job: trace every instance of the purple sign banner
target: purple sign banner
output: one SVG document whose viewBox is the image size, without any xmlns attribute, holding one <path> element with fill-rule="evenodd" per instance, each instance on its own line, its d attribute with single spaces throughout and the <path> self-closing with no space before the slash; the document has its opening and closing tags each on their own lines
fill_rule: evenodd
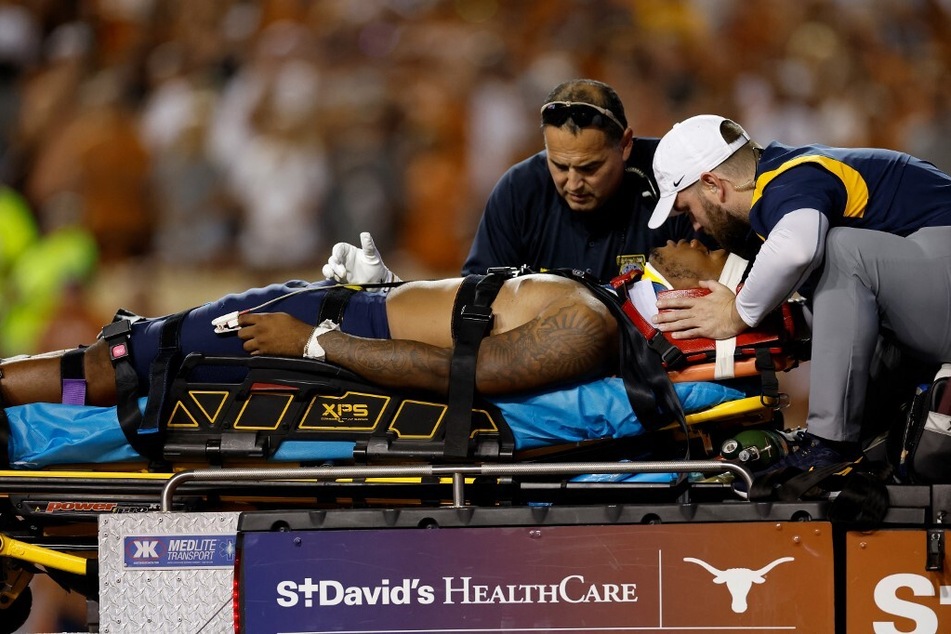
<svg viewBox="0 0 951 634">
<path fill-rule="evenodd" d="M 833 631 L 832 603 L 807 612 L 777 608 L 781 605 L 801 605 L 818 596 L 834 596 L 831 530 L 818 530 L 819 523 L 797 522 L 784 529 L 784 524 L 639 526 L 633 525 L 361 530 L 337 531 L 250 532 L 239 535 L 239 607 L 241 632 L 346 632 L 352 634 L 407 632 L 567 632 L 711 630 L 745 632 L 752 630 Z"/>
</svg>

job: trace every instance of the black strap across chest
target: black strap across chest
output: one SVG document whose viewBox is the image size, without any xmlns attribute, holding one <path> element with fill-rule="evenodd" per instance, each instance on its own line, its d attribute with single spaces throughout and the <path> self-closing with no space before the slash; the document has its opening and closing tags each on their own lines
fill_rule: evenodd
<svg viewBox="0 0 951 634">
<path fill-rule="evenodd" d="M 672 422 L 676 422 L 686 434 L 687 426 L 682 406 L 658 354 L 651 346 L 643 334 L 625 314 L 622 308 L 622 302 L 614 292 L 606 288 L 584 271 L 569 269 L 556 269 L 547 272 L 575 280 L 585 285 L 588 290 L 608 308 L 618 323 L 620 346 L 619 354 L 620 372 L 630 404 L 637 417 L 649 431 L 657 430 Z M 689 444 L 685 449 L 684 459 L 689 459 Z"/>
<path fill-rule="evenodd" d="M 515 269 L 491 269 L 487 275 L 470 275 L 464 279 L 456 295 L 451 326 L 454 345 L 450 368 L 448 397 L 444 428 L 444 457 L 448 459 L 462 459 L 467 456 L 472 422 L 472 408 L 475 392 L 476 368 L 479 348 L 483 339 L 491 332 L 493 321 L 491 305 L 505 281 L 515 275 Z"/>
</svg>

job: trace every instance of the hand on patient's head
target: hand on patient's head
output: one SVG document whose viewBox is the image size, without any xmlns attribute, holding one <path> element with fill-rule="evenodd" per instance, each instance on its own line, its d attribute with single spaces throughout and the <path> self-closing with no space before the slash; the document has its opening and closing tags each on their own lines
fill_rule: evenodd
<svg viewBox="0 0 951 634">
<path fill-rule="evenodd" d="M 394 273 L 387 268 L 383 261 L 372 237 L 369 232 L 362 232 L 361 237 L 361 247 L 342 242 L 334 245 L 331 255 L 322 269 L 324 276 L 328 279 L 347 284 L 387 284 L 402 281 Z"/>
</svg>

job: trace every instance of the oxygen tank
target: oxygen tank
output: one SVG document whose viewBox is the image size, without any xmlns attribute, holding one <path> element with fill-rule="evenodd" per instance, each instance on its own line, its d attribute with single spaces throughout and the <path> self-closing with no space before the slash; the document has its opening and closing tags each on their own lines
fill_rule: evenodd
<svg viewBox="0 0 951 634">
<path fill-rule="evenodd" d="M 742 431 L 735 436 L 723 442 L 721 446 L 721 455 L 724 459 L 741 464 L 752 471 L 761 471 L 775 464 L 790 452 L 790 443 L 786 436 L 780 432 L 768 429 L 751 429 Z"/>
</svg>

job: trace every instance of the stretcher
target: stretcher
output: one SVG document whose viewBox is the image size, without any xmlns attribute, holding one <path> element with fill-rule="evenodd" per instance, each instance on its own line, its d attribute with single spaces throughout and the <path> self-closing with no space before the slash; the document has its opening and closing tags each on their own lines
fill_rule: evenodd
<svg viewBox="0 0 951 634">
<path fill-rule="evenodd" d="M 738 495 L 728 479 L 708 478 L 722 463 L 713 462 L 724 439 L 749 426 L 782 427 L 781 398 L 763 393 L 763 378 L 768 371 L 792 367 L 789 350 L 770 339 L 769 362 L 748 366 L 738 353 L 735 377 L 716 383 L 695 372 L 684 372 L 673 385 L 686 419 L 649 430 L 635 415 L 621 378 L 610 377 L 536 393 L 500 398 L 476 398 L 468 414 L 460 417 L 447 400 L 425 393 L 380 388 L 341 368 L 313 360 L 268 357 L 230 358 L 187 355 L 162 399 L 159 450 L 144 453 L 134 447 L 116 409 L 68 404 L 33 404 L 8 408 L 8 469 L 0 471 L 0 607 L 11 624 L 29 607 L 28 579 L 40 571 L 94 600 L 98 593 L 94 537 L 100 516 L 153 511 L 198 511 L 345 508 L 386 506 L 543 505 L 628 499 L 632 495 L 647 502 L 692 499 L 736 500 Z M 244 376 L 238 381 L 209 383 L 195 380 L 195 372 L 210 365 L 236 366 Z M 464 460 L 445 452 L 445 438 L 459 425 L 467 446 Z M 246 468 L 280 471 L 281 477 L 236 478 L 228 474 Z M 186 473 L 204 472 L 166 497 L 169 486 Z M 513 466 L 509 472 L 479 469 L 492 464 Z M 661 472 L 646 465 L 660 461 L 671 468 Z M 330 472 L 315 474 L 308 469 L 330 466 Z M 545 465 L 548 469 L 518 469 L 524 465 Z M 339 471 L 358 466 L 369 471 Z M 147 398 L 137 404 L 144 413 Z"/>
<path fill-rule="evenodd" d="M 189 357 L 169 393 L 163 455 L 149 459 L 133 451 L 120 428 L 115 409 L 61 404 L 36 404 L 6 408 L 10 434 L 7 450 L 12 468 L 0 471 L 0 562 L 3 571 L 0 609 L 29 602 L 25 584 L 37 572 L 47 572 L 65 587 L 97 597 L 95 553 L 92 541 L 99 515 L 160 510 L 162 491 L 174 475 L 196 469 L 266 467 L 289 469 L 322 465 L 440 464 L 439 441 L 447 405 L 431 395 L 380 389 L 337 367 L 310 360 L 263 358 L 243 359 L 249 370 L 243 381 L 225 384 L 192 383 L 187 379 L 191 369 L 205 363 L 238 363 L 232 359 Z M 605 378 L 556 390 L 510 398 L 480 399 L 474 404 L 470 435 L 471 464 L 640 460 L 681 457 L 686 439 L 678 425 L 649 435 L 633 413 L 619 378 Z M 180 487 L 169 509 L 179 511 L 293 508 L 331 508 L 401 504 L 444 505 L 452 503 L 452 477 L 436 475 L 424 477 L 345 477 L 322 480 L 195 482 Z M 665 474 L 614 473 L 599 481 L 561 476 L 466 476 L 467 500 L 482 504 L 551 503 L 554 498 L 616 496 L 621 489 L 674 498 L 688 485 Z M 779 411 L 734 386 L 708 382 L 682 382 L 675 385 L 685 409 L 696 456 L 708 458 L 731 429 L 774 421 Z"/>
</svg>

